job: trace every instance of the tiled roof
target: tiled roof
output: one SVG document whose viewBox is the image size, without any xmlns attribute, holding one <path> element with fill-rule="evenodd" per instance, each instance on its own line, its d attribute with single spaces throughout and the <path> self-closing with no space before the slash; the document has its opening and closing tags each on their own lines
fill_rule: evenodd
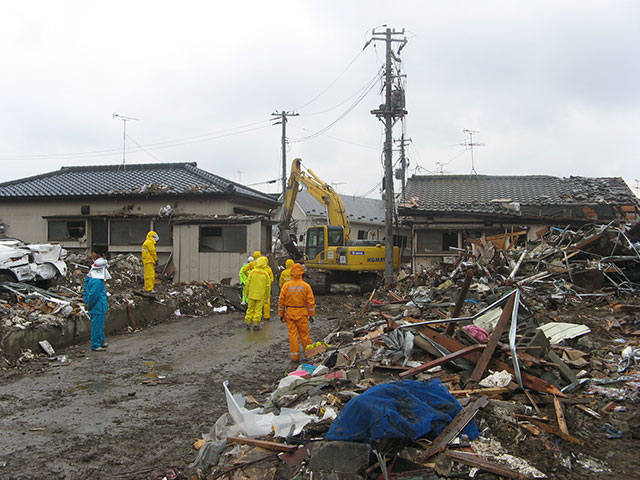
<svg viewBox="0 0 640 480">
<path fill-rule="evenodd" d="M 64 167 L 57 171 L 0 184 L 0 199 L 23 198 L 87 197 L 120 195 L 131 196 L 216 195 L 229 194 L 239 195 L 255 200 L 273 204 L 277 203 L 272 196 L 241 185 L 200 169 L 193 163 L 170 163 Z"/>
<path fill-rule="evenodd" d="M 401 210 L 440 212 L 518 214 L 521 206 L 570 205 L 638 205 L 638 200 L 621 177 L 597 178 L 576 177 L 562 178 L 542 175 L 528 176 L 445 175 L 433 176 L 413 176 L 407 180 L 406 193 L 407 203 L 400 205 Z"/>
<path fill-rule="evenodd" d="M 342 200 L 350 222 L 377 224 L 384 224 L 385 220 L 385 202 L 382 200 L 345 195 L 341 195 Z M 307 215 L 326 217 L 326 210 L 308 191 L 304 190 L 299 192 L 296 200 L 299 206 L 304 210 Z"/>
</svg>

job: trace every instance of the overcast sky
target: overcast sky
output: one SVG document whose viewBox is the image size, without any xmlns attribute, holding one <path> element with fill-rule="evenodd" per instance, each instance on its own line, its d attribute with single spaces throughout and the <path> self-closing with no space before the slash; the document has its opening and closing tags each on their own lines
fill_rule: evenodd
<svg viewBox="0 0 640 480">
<path fill-rule="evenodd" d="M 384 61 L 384 44 L 377 41 L 362 50 L 372 31 L 385 25 L 405 32 L 408 41 L 401 54 L 406 91 L 409 173 L 471 174 L 471 153 L 459 144 L 469 140 L 462 129 L 475 130 L 474 168 L 477 173 L 494 175 L 621 176 L 635 192 L 640 173 L 640 2 L 634 1 L 330 1 L 109 1 L 37 1 L 2 2 L 0 13 L 1 70 L 0 81 L 0 183 L 56 170 L 63 166 L 123 163 L 123 121 L 112 114 L 138 118 L 127 122 L 126 163 L 196 162 L 200 168 L 266 192 L 278 192 L 281 184 L 261 184 L 281 176 L 280 126 L 271 126 L 271 112 L 285 110 L 300 113 L 288 122 L 288 159 L 298 158 L 341 193 L 378 197 L 382 171 L 382 123 L 369 112 L 382 104 L 381 80 L 374 80 Z"/>
</svg>

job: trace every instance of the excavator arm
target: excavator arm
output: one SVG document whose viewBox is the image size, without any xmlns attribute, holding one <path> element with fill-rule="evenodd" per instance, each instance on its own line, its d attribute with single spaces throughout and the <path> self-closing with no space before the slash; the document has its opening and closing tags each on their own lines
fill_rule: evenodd
<svg viewBox="0 0 640 480">
<path fill-rule="evenodd" d="M 335 226 L 340 226 L 343 228 L 345 240 L 350 240 L 350 224 L 340 195 L 330 186 L 309 169 L 305 172 L 302 170 L 300 157 L 293 160 L 285 197 L 283 205 L 282 218 L 280 224 L 280 228 L 281 232 L 288 230 L 290 225 L 293 210 L 299 189 L 301 183 L 304 185 L 312 196 L 321 204 L 325 207 L 327 214 L 327 219 L 328 225 Z"/>
</svg>

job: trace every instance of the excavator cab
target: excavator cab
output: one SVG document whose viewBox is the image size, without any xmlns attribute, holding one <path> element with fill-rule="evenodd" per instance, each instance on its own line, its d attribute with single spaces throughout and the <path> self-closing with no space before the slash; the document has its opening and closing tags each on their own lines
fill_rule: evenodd
<svg viewBox="0 0 640 480">
<path fill-rule="evenodd" d="M 308 228 L 306 236 L 306 247 L 305 251 L 307 260 L 313 260 L 317 258 L 319 263 L 325 263 L 325 252 L 329 251 L 329 247 L 340 247 L 345 245 L 345 239 L 343 227 L 338 226 L 319 226 Z"/>
</svg>

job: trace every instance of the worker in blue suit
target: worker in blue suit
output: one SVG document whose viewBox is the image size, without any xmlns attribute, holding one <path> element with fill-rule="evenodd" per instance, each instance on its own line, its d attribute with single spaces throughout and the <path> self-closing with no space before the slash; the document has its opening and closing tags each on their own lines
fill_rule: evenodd
<svg viewBox="0 0 640 480">
<path fill-rule="evenodd" d="M 104 351 L 108 345 L 106 339 L 104 331 L 105 319 L 108 308 L 107 296 L 105 280 L 109 280 L 111 276 L 108 271 L 108 262 L 98 253 L 93 251 L 92 258 L 94 261 L 91 268 L 84 281 L 83 299 L 88 309 L 91 320 L 91 351 Z"/>
</svg>

